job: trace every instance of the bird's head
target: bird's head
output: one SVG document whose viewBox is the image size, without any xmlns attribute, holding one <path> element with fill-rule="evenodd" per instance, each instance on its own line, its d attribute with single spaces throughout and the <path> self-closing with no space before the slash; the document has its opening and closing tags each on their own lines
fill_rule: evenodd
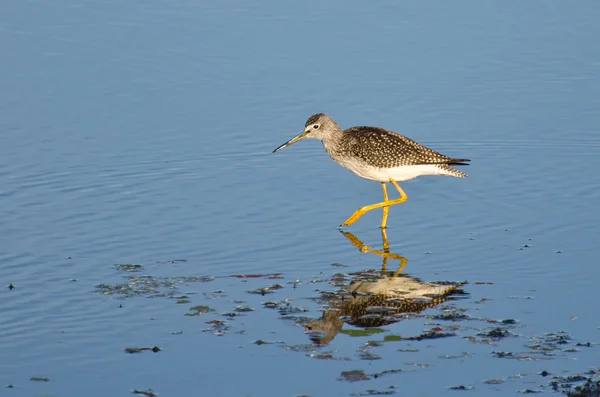
<svg viewBox="0 0 600 397">
<path fill-rule="evenodd" d="M 312 138 L 321 140 L 325 139 L 334 132 L 340 130 L 340 129 L 336 122 L 329 116 L 323 113 L 313 114 L 306 122 L 304 130 L 300 133 L 274 150 L 273 152 L 276 152 L 296 142 L 305 138 Z"/>
</svg>

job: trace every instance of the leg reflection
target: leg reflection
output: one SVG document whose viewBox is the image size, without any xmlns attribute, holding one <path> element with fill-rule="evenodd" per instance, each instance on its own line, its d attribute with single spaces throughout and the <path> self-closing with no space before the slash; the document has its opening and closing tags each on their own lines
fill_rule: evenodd
<svg viewBox="0 0 600 397">
<path fill-rule="evenodd" d="M 382 249 L 373 249 L 369 246 L 366 245 L 354 235 L 347 231 L 340 231 L 349 241 L 363 253 L 373 253 L 383 258 L 381 271 L 383 276 L 387 271 L 387 264 L 389 258 L 400 261 L 398 267 L 394 273 L 394 277 L 398 276 L 402 271 L 406 265 L 407 261 L 407 258 L 396 253 L 390 252 L 389 243 L 386 230 L 385 228 L 381 228 L 382 245 Z"/>
<path fill-rule="evenodd" d="M 394 252 L 390 252 L 390 248 L 386 228 L 381 228 L 382 249 L 375 249 L 365 244 L 353 234 L 347 231 L 340 231 L 352 245 L 364 253 L 374 254 L 382 258 L 381 271 L 367 270 L 349 273 L 350 281 L 344 289 L 325 293 L 321 296 L 327 303 L 321 318 L 310 322 L 305 325 L 306 333 L 313 342 L 320 345 L 326 345 L 341 331 L 345 323 L 359 328 L 380 327 L 395 323 L 407 318 L 407 313 L 417 313 L 434 306 L 447 300 L 449 295 L 458 289 L 463 283 L 443 282 L 439 283 L 425 282 L 415 277 L 401 274 L 407 264 L 407 258 Z M 392 260 L 399 261 L 397 269 L 393 273 L 387 271 L 387 263 Z"/>
</svg>

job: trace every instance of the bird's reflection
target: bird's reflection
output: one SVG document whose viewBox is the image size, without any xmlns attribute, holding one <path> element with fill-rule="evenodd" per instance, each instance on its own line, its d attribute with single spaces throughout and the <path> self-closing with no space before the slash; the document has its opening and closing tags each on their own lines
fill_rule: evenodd
<svg viewBox="0 0 600 397">
<path fill-rule="evenodd" d="M 320 319 L 309 322 L 304 326 L 310 339 L 316 344 L 325 345 L 329 343 L 342 328 L 344 323 L 359 327 L 376 327 L 388 325 L 402 320 L 409 313 L 418 313 L 445 301 L 464 283 L 444 282 L 423 282 L 417 278 L 401 274 L 408 261 L 405 257 L 390 251 L 386 230 L 381 228 L 382 249 L 373 249 L 365 244 L 350 232 L 340 231 L 350 242 L 362 252 L 376 254 L 382 258 L 381 271 L 365 271 L 349 274 L 352 278 L 349 284 L 340 292 L 331 293 L 328 297 L 327 308 Z M 387 271 L 388 261 L 398 261 L 398 267 L 391 271 Z"/>
</svg>

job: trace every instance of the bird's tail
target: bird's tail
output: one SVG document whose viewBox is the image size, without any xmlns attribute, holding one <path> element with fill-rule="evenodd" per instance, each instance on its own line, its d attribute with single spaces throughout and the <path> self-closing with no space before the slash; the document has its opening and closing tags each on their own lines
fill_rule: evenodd
<svg viewBox="0 0 600 397">
<path fill-rule="evenodd" d="M 446 162 L 447 163 L 445 164 L 458 166 L 463 165 L 469 165 L 470 159 L 463 159 L 453 158 Z"/>
<path fill-rule="evenodd" d="M 463 159 L 453 158 L 448 161 L 438 166 L 445 171 L 448 175 L 457 177 L 464 178 L 468 176 L 468 174 L 458 170 L 450 166 L 468 166 L 471 159 Z"/>
</svg>

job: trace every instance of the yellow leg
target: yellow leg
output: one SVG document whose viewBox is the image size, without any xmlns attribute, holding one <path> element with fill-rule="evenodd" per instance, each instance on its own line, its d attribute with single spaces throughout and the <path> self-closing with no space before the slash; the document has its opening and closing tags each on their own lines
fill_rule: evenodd
<svg viewBox="0 0 600 397">
<path fill-rule="evenodd" d="M 353 223 L 357 220 L 363 215 L 367 212 L 375 208 L 388 207 L 392 205 L 401 203 L 407 200 L 407 196 L 404 192 L 394 180 L 390 178 L 390 181 L 398 191 L 400 195 L 399 199 L 388 200 L 378 203 L 361 207 L 359 208 L 349 217 L 340 225 L 340 227 L 347 226 Z M 383 218 L 382 223 L 383 225 Z"/>
<path fill-rule="evenodd" d="M 383 207 L 382 208 L 382 214 L 381 227 L 382 231 L 386 228 L 387 216 L 388 216 L 389 206 L 385 206 Z M 381 184 L 382 186 L 382 190 L 384 199 L 384 203 L 385 202 L 389 201 L 385 182 L 382 182 Z"/>
</svg>

